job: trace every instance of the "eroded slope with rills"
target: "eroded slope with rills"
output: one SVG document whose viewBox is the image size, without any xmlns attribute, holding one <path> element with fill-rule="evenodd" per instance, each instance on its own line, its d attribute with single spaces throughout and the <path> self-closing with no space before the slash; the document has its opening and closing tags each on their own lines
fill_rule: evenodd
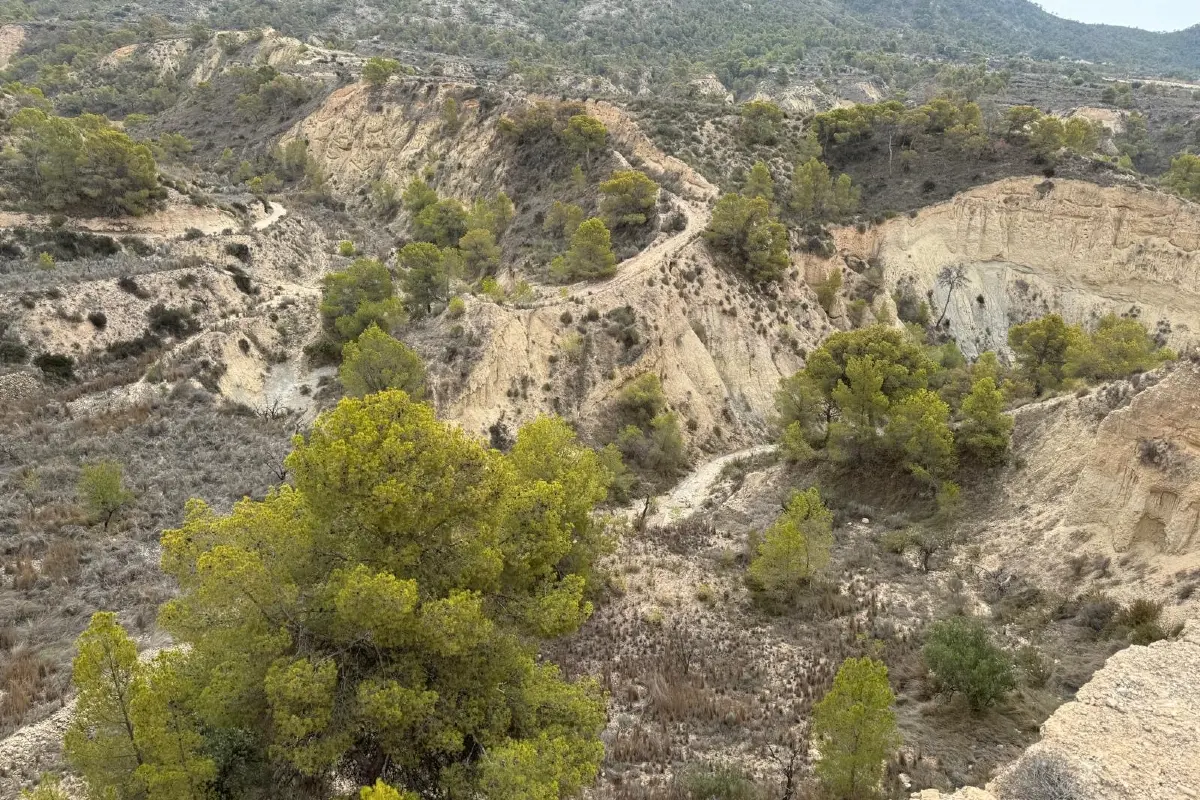
<svg viewBox="0 0 1200 800">
<path fill-rule="evenodd" d="M 1200 599 L 1193 590 L 1200 575 L 1200 542 L 1197 536 L 1197 455 L 1200 436 L 1197 391 L 1200 386 L 1200 365 L 1188 360 L 1155 372 L 1016 409 L 1012 462 L 992 479 L 975 488 L 966 532 L 978 537 L 979 557 L 973 566 L 995 574 L 1032 580 L 1047 591 L 1062 592 L 1066 586 L 1103 591 L 1126 600 L 1144 597 L 1164 602 L 1176 622 L 1200 614 Z"/>
<path fill-rule="evenodd" d="M 910 282 L 919 297 L 929 299 L 935 320 L 945 308 L 950 332 L 968 355 L 1004 346 L 1009 326 L 1053 311 L 1072 321 L 1086 323 L 1110 312 L 1135 315 L 1153 330 L 1159 329 L 1177 346 L 1193 343 L 1200 330 L 1200 206 L 1160 192 L 1134 187 L 1103 187 L 1079 181 L 1055 181 L 1032 177 L 1007 180 L 966 192 L 950 201 L 862 232 L 846 228 L 836 234 L 840 252 L 882 264 L 889 287 Z M 937 278 L 943 269 L 962 266 L 968 283 L 951 296 Z"/>
<path fill-rule="evenodd" d="M 508 286 L 524 276 L 534 281 L 531 293 L 521 302 L 498 304 L 482 296 L 468 296 L 462 318 L 439 317 L 412 325 L 403 337 L 422 350 L 431 365 L 434 399 L 443 415 L 482 435 L 498 423 L 512 428 L 543 413 L 560 412 L 588 425 L 597 423 L 625 382 L 650 370 L 660 374 L 672 407 L 686 419 L 690 439 L 711 450 L 728 449 L 767 437 L 767 419 L 779 379 L 801 368 L 803 355 L 832 330 L 805 282 L 794 278 L 764 294 L 715 262 L 701 239 L 717 190 L 686 165 L 659 152 L 625 114 L 610 104 L 592 102 L 586 108 L 608 127 L 613 170 L 635 165 L 660 181 L 659 219 L 677 218 L 681 225 L 656 232 L 642 251 L 622 262 L 612 280 L 561 287 L 538 282 L 545 265 L 526 263 L 522 271 L 505 270 L 497 277 Z M 426 177 L 442 195 L 466 201 L 503 190 L 512 196 L 519 210 L 515 228 L 532 231 L 551 199 L 537 193 L 558 179 L 549 166 L 523 160 L 496 130 L 501 114 L 528 105 L 529 99 L 487 92 L 455 82 L 392 84 L 383 88 L 349 87 L 333 94 L 322 108 L 288 135 L 306 140 L 339 194 L 353 201 L 376 180 L 403 186 L 414 177 Z M 449 98 L 457 103 L 457 121 L 449 134 L 442 113 Z M 403 211 L 391 226 L 402 237 L 406 221 Z"/>
</svg>

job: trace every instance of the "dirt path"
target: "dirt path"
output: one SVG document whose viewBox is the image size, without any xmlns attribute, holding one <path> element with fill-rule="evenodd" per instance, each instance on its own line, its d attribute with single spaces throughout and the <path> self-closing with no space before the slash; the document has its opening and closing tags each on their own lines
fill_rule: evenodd
<svg viewBox="0 0 1200 800">
<path fill-rule="evenodd" d="M 701 509 L 726 466 L 743 460 L 770 453 L 775 450 L 775 445 L 760 445 L 720 457 L 701 465 L 685 478 L 668 494 L 660 497 L 656 501 L 656 510 L 649 520 L 650 526 L 657 526 L 691 517 Z"/>
<path fill-rule="evenodd" d="M 288 210 L 281 204 L 274 201 L 271 205 L 271 210 L 266 217 L 255 221 L 252 226 L 255 231 L 263 231 L 269 228 L 288 215 Z"/>
<path fill-rule="evenodd" d="M 0 28 L 0 70 L 8 67 L 12 59 L 19 51 L 24 42 L 26 34 L 24 27 L 17 25 L 5 25 Z"/>
</svg>

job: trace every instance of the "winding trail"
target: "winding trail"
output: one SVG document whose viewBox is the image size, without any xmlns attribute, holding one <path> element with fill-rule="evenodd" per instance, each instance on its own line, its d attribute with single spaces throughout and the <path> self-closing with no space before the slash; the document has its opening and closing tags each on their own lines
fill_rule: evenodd
<svg viewBox="0 0 1200 800">
<path fill-rule="evenodd" d="M 723 456 L 702 464 L 677 484 L 671 492 L 656 499 L 656 509 L 648 521 L 651 527 L 664 525 L 689 518 L 700 511 L 726 466 L 762 455 L 773 453 L 777 447 L 773 445 L 760 445 Z"/>
<path fill-rule="evenodd" d="M 278 202 L 271 202 L 271 210 L 266 217 L 255 221 L 252 226 L 255 231 L 263 231 L 269 228 L 289 214 L 288 209 Z"/>
</svg>

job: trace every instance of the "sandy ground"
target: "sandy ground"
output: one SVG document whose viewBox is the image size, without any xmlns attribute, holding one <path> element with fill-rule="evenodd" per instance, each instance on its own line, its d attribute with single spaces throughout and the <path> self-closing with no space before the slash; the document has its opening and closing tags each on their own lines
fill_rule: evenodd
<svg viewBox="0 0 1200 800">
<path fill-rule="evenodd" d="M 25 39 L 25 29 L 19 25 L 5 25 L 0 28 L 0 69 L 7 68 L 11 60 L 19 51 Z"/>
<path fill-rule="evenodd" d="M 652 527 L 663 526 L 692 516 L 701 509 L 726 466 L 737 462 L 773 452 L 776 448 L 772 445 L 761 445 L 726 455 L 703 464 L 682 480 L 670 493 L 659 498 L 655 502 L 656 509 L 649 521 Z"/>
</svg>

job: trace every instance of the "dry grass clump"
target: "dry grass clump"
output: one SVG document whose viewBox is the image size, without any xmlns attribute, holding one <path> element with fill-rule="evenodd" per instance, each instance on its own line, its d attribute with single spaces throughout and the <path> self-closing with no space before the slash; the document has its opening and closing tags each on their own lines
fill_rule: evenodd
<svg viewBox="0 0 1200 800">
<path fill-rule="evenodd" d="M 54 665 L 47 663 L 35 650 L 23 648 L 9 654 L 0 670 L 0 728 L 11 728 L 18 727 L 26 722 L 36 703 L 49 699 L 45 696 L 50 678 L 54 671 Z"/>
</svg>

